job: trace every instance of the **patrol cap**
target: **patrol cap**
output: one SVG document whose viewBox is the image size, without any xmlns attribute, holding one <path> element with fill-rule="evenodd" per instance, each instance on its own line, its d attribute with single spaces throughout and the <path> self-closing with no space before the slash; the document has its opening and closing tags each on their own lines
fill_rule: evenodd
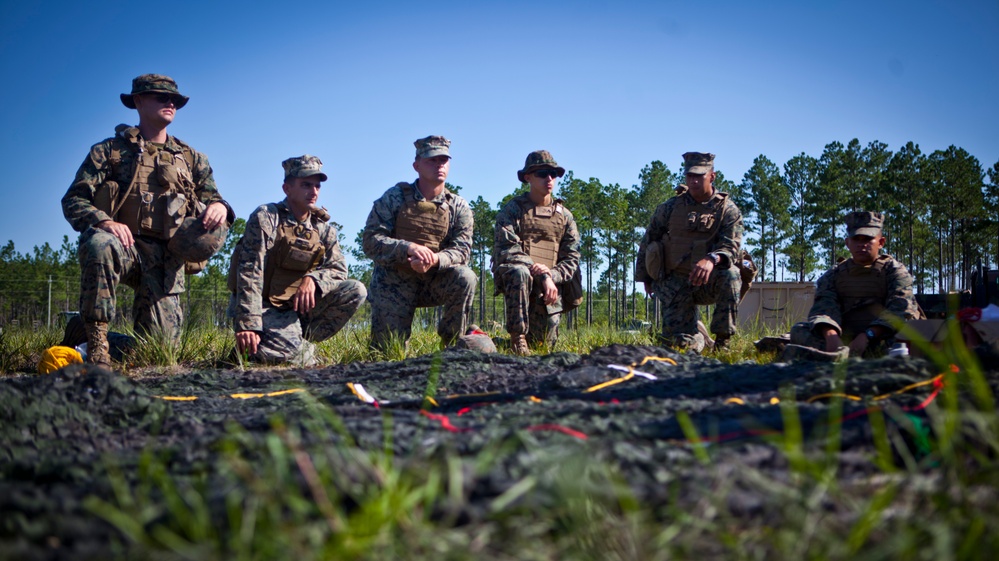
<svg viewBox="0 0 999 561">
<path fill-rule="evenodd" d="M 853 211 L 846 215 L 845 219 L 845 223 L 847 227 L 847 237 L 853 237 L 859 235 L 874 237 L 879 237 L 882 235 L 884 219 L 883 214 L 878 212 L 858 211 Z"/>
<path fill-rule="evenodd" d="M 442 136 L 432 135 L 415 141 L 416 153 L 416 158 L 429 158 L 442 155 L 447 156 L 451 158 L 449 151 L 450 141 Z"/>
<path fill-rule="evenodd" d="M 682 155 L 684 162 L 684 173 L 688 174 L 703 175 L 714 171 L 714 163 L 715 154 L 695 152 L 687 152 Z"/>
<path fill-rule="evenodd" d="M 168 76 L 156 74 L 144 74 L 133 79 L 132 84 L 132 90 L 130 94 L 120 93 L 120 99 L 125 106 L 131 109 L 136 109 L 132 96 L 137 94 L 154 93 L 165 93 L 174 95 L 174 104 L 177 109 L 184 107 L 190 98 L 181 94 L 175 81 Z"/>
<path fill-rule="evenodd" d="M 526 175 L 536 170 L 540 169 L 549 168 L 554 169 L 559 177 L 563 176 L 565 172 L 565 168 L 559 166 L 551 154 L 545 150 L 538 150 L 530 153 L 527 157 L 523 169 L 517 172 L 517 177 L 521 182 L 525 182 Z"/>
<path fill-rule="evenodd" d="M 167 246 L 169 251 L 188 262 L 198 262 L 207 260 L 215 254 L 223 245 L 228 233 L 228 225 L 225 221 L 211 230 L 206 230 L 200 218 L 187 217 L 169 241 Z"/>
<path fill-rule="evenodd" d="M 322 162 L 318 157 L 306 154 L 302 156 L 289 158 L 281 162 L 285 172 L 285 179 L 293 177 L 308 177 L 317 175 L 321 177 L 321 181 L 328 181 L 327 175 L 322 172 Z"/>
</svg>

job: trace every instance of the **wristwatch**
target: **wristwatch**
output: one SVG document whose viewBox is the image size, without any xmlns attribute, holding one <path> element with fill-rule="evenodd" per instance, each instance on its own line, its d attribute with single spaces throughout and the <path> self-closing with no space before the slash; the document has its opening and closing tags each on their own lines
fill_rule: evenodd
<svg viewBox="0 0 999 561">
<path fill-rule="evenodd" d="M 718 254 L 714 253 L 710 253 L 706 255 L 713 263 L 714 265 L 718 265 L 720 261 L 720 257 Z"/>
<path fill-rule="evenodd" d="M 865 333 L 868 339 L 872 342 L 877 340 L 877 338 L 876 334 L 873 329 L 869 328 L 868 328 Z"/>
</svg>

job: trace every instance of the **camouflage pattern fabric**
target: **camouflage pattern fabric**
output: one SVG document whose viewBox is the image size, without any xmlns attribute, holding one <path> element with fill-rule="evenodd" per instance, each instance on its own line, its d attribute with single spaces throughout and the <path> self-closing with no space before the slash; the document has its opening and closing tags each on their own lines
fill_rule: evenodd
<svg viewBox="0 0 999 561">
<path fill-rule="evenodd" d="M 365 285 L 356 280 L 347 278 L 347 265 L 339 244 L 338 233 L 334 226 L 312 214 L 306 227 L 315 229 L 325 250 L 323 261 L 316 268 L 305 275 L 312 278 L 317 288 L 316 307 L 307 314 L 299 314 L 293 310 L 275 308 L 263 295 L 265 265 L 267 261 L 267 253 L 273 248 L 279 224 L 286 222 L 299 224 L 284 201 L 259 206 L 248 220 L 243 238 L 233 256 L 237 261 L 236 292 L 231 296 L 228 314 L 232 318 L 234 331 L 257 331 L 261 338 L 256 359 L 267 362 L 294 360 L 308 364 L 306 341 L 320 342 L 331 337 L 342 328 L 366 299 Z M 299 352 L 299 348 L 304 346 L 306 351 Z"/>
<path fill-rule="evenodd" d="M 443 306 L 442 315 L 436 330 L 447 347 L 465 332 L 466 319 L 473 304 L 477 279 L 473 270 L 465 265 L 442 270 L 435 269 L 422 274 L 375 266 L 370 287 L 370 298 L 372 309 L 371 348 L 381 349 L 395 335 L 407 341 L 411 334 L 413 318 L 417 308 Z"/>
<path fill-rule="evenodd" d="M 402 187 L 392 186 L 375 202 L 364 227 L 362 246 L 364 253 L 374 262 L 373 277 L 369 292 L 369 300 L 372 306 L 372 326 L 371 345 L 378 349 L 394 332 L 408 340 L 416 307 L 444 305 L 444 313 L 437 330 L 447 345 L 464 332 L 465 317 L 472 307 L 477 277 L 467 265 L 470 256 L 473 226 L 473 214 L 465 199 L 446 190 L 430 202 L 449 206 L 451 225 L 438 253 L 439 265 L 422 275 L 408 269 L 408 252 L 411 242 L 395 237 L 396 216 L 404 203 Z M 425 200 L 414 181 L 412 191 L 417 200 Z"/>
<path fill-rule="evenodd" d="M 815 298 L 806 321 L 795 324 L 791 330 L 791 343 L 823 349 L 826 341 L 818 333 L 818 328 L 833 328 L 840 332 L 844 343 L 848 344 L 858 334 L 845 331 L 842 325 L 844 313 L 836 289 L 836 275 L 847 271 L 846 267 L 838 266 L 823 274 L 817 282 Z M 884 307 L 886 313 L 901 320 L 920 319 L 922 315 L 913 293 L 913 279 L 903 264 L 892 258 L 886 262 L 884 271 L 887 287 L 885 300 L 881 303 Z M 871 326 L 880 326 L 894 335 L 895 330 L 888 319 L 883 317 L 872 322 Z M 881 343 L 878 348 L 882 353 L 888 346 Z"/>
<path fill-rule="evenodd" d="M 93 146 L 78 170 L 74 181 L 62 199 L 63 212 L 73 229 L 82 233 L 89 227 L 113 218 L 93 205 L 98 186 L 108 181 L 115 181 L 124 191 L 131 182 L 139 150 L 143 149 L 141 139 L 134 134 L 135 128 L 119 125 L 116 136 L 107 139 Z M 235 217 L 230 207 L 220 196 L 207 158 L 204 154 L 190 149 L 189 145 L 169 135 L 167 141 L 161 145 L 155 144 L 160 149 L 177 154 L 190 150 L 193 156 L 192 176 L 197 197 L 205 206 L 217 202 L 225 204 L 229 213 L 227 221 L 231 224 Z M 112 152 L 116 150 L 120 153 L 120 162 L 112 162 Z"/>
<path fill-rule="evenodd" d="M 662 338 L 666 344 L 699 352 L 703 351 L 706 341 L 697 331 L 698 305 L 716 304 L 710 327 L 715 337 L 726 338 L 735 334 L 741 279 L 737 261 L 741 259 L 741 247 L 743 232 L 743 222 L 741 212 L 729 196 L 723 199 L 720 215 L 720 226 L 708 244 L 707 252 L 717 254 L 720 259 L 706 284 L 699 287 L 691 286 L 687 275 L 670 272 L 662 280 L 654 281 L 646 271 L 646 253 L 649 243 L 661 240 L 667 232 L 673 209 L 681 202 L 688 208 L 698 205 L 709 206 L 719 201 L 718 192 L 706 203 L 698 203 L 685 191 L 658 205 L 640 243 L 635 270 L 635 280 L 648 283 L 656 297 L 663 303 Z M 705 166 L 711 154 L 699 158 L 684 156 L 698 165 Z"/>
<path fill-rule="evenodd" d="M 740 297 L 741 277 L 738 267 L 733 265 L 727 268 L 720 265 L 712 271 L 707 283 L 699 287 L 692 287 L 687 276 L 671 272 L 665 279 L 650 282 L 655 295 L 662 303 L 663 310 L 661 338 L 663 343 L 672 347 L 691 350 L 698 353 L 703 351 L 706 343 L 704 336 L 699 333 L 697 325 L 699 315 L 697 305 L 715 305 L 710 326 L 711 332 L 718 338 L 728 338 L 736 333 L 736 322 Z"/>
<path fill-rule="evenodd" d="M 80 311 L 85 322 L 112 321 L 115 311 L 115 288 L 119 282 L 125 282 L 136 290 L 133 314 L 136 332 L 149 333 L 158 329 L 176 341 L 179 337 L 182 318 L 178 295 L 184 291 L 184 261 L 166 250 L 166 241 L 138 239 L 133 247 L 125 249 L 115 236 L 93 227 L 99 223 L 113 218 L 94 204 L 97 188 L 107 181 L 115 181 L 124 191 L 130 183 L 142 141 L 135 133 L 134 127 L 118 126 L 116 135 L 93 146 L 78 170 L 75 179 L 62 199 L 63 214 L 75 230 L 81 232 L 79 255 L 82 269 Z M 192 173 L 196 196 L 206 205 L 216 202 L 224 204 L 228 211 L 227 222 L 235 220 L 233 210 L 219 195 L 207 157 L 169 135 L 166 142 L 156 147 L 176 153 L 191 151 L 194 163 Z M 112 154 L 119 155 L 120 162 L 112 158 Z"/>
<path fill-rule="evenodd" d="M 340 331 L 366 299 L 366 289 L 360 281 L 353 279 L 347 279 L 339 282 L 334 290 L 317 298 L 316 306 L 307 314 L 300 314 L 290 309 L 278 309 L 268 303 L 263 309 L 261 318 L 262 326 L 258 351 L 252 358 L 257 361 L 269 363 L 291 362 L 300 366 L 312 366 L 317 364 L 314 343 L 325 341 Z"/>
<path fill-rule="evenodd" d="M 81 275 L 80 313 L 85 322 L 110 322 L 116 317 L 116 289 L 120 282 L 134 289 L 133 317 L 135 333 L 146 335 L 161 333 L 175 342 L 179 341 L 182 322 L 182 312 L 179 292 L 175 292 L 177 275 L 181 278 L 180 287 L 182 291 L 184 262 L 167 251 L 167 241 L 140 237 L 136 239 L 132 247 L 126 249 L 115 236 L 97 228 L 88 228 L 81 236 L 79 247 Z"/>
<path fill-rule="evenodd" d="M 744 228 L 741 212 L 729 196 L 724 200 L 721 212 L 721 224 L 713 239 L 708 244 L 707 252 L 719 254 L 720 262 L 716 267 L 726 268 L 740 260 L 743 232 Z M 688 208 L 700 205 L 711 206 L 718 196 L 717 192 L 712 199 L 704 203 L 697 203 L 686 191 L 658 205 L 654 213 L 652 219 L 640 243 L 635 270 L 635 281 L 644 282 L 652 280 L 646 269 L 646 253 L 649 243 L 662 240 L 668 229 L 673 209 L 682 200 Z"/>
<path fill-rule="evenodd" d="M 542 283 L 536 282 L 528 270 L 535 262 L 523 249 L 520 236 L 520 225 L 525 213 L 525 208 L 533 208 L 527 194 L 522 194 L 509 201 L 497 215 L 493 253 L 494 274 L 499 280 L 497 287 L 504 295 L 506 311 L 506 328 L 510 334 L 526 334 L 531 345 L 544 341 L 551 347 L 557 339 L 562 306 L 560 297 L 552 306 L 546 306 L 541 297 Z M 572 213 L 562 205 L 561 209 L 566 217 L 566 223 L 560 237 L 557 261 L 552 271 L 552 278 L 558 287 L 561 296 L 563 284 L 571 281 L 579 266 L 580 254 L 579 250 L 580 236 Z"/>
<path fill-rule="evenodd" d="M 512 335 L 522 334 L 527 336 L 528 345 L 535 346 L 543 342 L 550 347 L 557 341 L 562 306 L 561 297 L 552 305 L 545 305 L 543 301 L 542 282 L 535 282 L 528 268 L 522 265 L 502 265 L 496 269 L 496 277 L 502 285 L 505 302 L 506 320 L 506 329 Z"/>
</svg>

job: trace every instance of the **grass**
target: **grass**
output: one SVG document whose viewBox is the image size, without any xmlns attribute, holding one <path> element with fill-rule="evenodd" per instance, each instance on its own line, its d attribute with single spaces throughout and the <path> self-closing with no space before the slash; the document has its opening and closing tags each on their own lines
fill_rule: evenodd
<svg viewBox="0 0 999 561">
<path fill-rule="evenodd" d="M 169 559 L 488 559 L 991 559 L 999 545 L 999 424 L 993 392 L 982 369 L 954 329 L 942 348 L 922 347 L 939 370 L 950 373 L 938 397 L 917 420 L 890 404 L 868 411 L 876 477 L 846 477 L 840 455 L 842 403 L 834 398 L 818 440 L 806 440 L 793 388 L 784 388 L 779 405 L 784 431 L 765 440 L 787 467 L 777 473 L 745 468 L 736 474 L 725 472 L 724 460 L 731 447 L 702 445 L 688 414 L 676 412 L 689 442 L 675 444 L 704 477 L 663 483 L 672 498 L 653 507 L 640 504 L 623 475 L 610 463 L 598 461 L 582 447 L 542 445 L 527 434 L 488 444 L 471 456 L 443 450 L 428 455 L 396 456 L 390 439 L 376 451 L 357 447 L 334 410 L 302 393 L 307 413 L 295 419 L 272 418 L 270 431 L 253 434 L 233 424 L 218 445 L 214 463 L 181 475 L 170 471 L 171 455 L 149 448 L 141 455 L 135 475 L 113 457 L 105 460 L 114 496 L 88 499 L 86 508 L 120 530 L 122 557 Z M 323 361 L 392 360 L 435 352 L 441 344 L 433 331 L 416 331 L 408 347 L 398 340 L 382 355 L 368 350 L 366 333 L 351 327 L 318 347 Z M 157 349 L 164 343 L 145 340 L 128 364 L 209 364 L 228 355 L 232 333 L 216 330 L 188 333 L 179 349 Z M 564 331 L 553 350 L 581 353 L 612 343 L 652 344 L 651 334 L 626 335 L 600 327 Z M 58 341 L 60 334 L 8 332 L 2 342 L 1 364 L 22 367 L 42 346 Z M 474 480 L 488 480 L 528 457 L 530 462 L 504 491 L 486 500 L 470 495 Z M 769 361 L 751 345 L 760 332 L 740 334 L 714 356 L 726 362 Z M 733 514 L 729 501 L 740 485 L 748 485 L 763 498 L 759 513 L 749 516 Z M 700 498 L 692 503 L 680 499 L 689 483 Z M 392 416 L 385 414 L 385 433 L 391 439 Z M 841 386 L 848 373 L 841 368 L 835 382 Z M 437 385 L 428 378 L 427 394 Z"/>
<path fill-rule="evenodd" d="M 139 373 L 150 368 L 160 367 L 211 368 L 237 365 L 247 368 L 273 368 L 273 366 L 260 366 L 235 360 L 232 330 L 210 326 L 185 327 L 178 345 L 159 335 L 137 336 L 130 326 L 112 325 L 111 330 L 136 337 L 138 343 L 116 367 L 127 373 Z M 434 329 L 415 326 L 408 344 L 398 338 L 391 340 L 384 351 L 370 350 L 368 327 L 352 320 L 343 330 L 328 340 L 317 344 L 317 355 L 321 365 L 345 364 L 360 361 L 395 361 L 438 352 L 442 347 L 441 341 Z M 59 343 L 63 335 L 61 329 L 51 328 L 36 330 L 25 328 L 9 328 L 0 333 L 0 375 L 35 371 L 41 353 L 47 348 Z M 562 352 L 586 354 L 597 348 L 613 344 L 655 345 L 655 336 L 651 331 L 632 332 L 601 325 L 583 326 L 573 329 L 561 326 L 559 338 L 553 348 L 546 345 L 533 349 L 535 355 Z M 754 326 L 741 331 L 730 340 L 728 348 L 709 354 L 725 363 L 736 363 L 751 360 L 763 363 L 773 362 L 775 353 L 759 353 L 752 342 L 766 334 Z M 499 343 L 499 352 L 509 352 L 506 333 L 501 330 L 489 332 Z"/>
</svg>

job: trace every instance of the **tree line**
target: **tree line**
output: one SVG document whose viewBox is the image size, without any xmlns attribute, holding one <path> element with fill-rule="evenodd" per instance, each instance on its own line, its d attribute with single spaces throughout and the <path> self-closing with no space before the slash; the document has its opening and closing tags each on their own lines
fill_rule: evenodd
<svg viewBox="0 0 999 561">
<path fill-rule="evenodd" d="M 999 160 L 988 169 L 965 150 L 955 146 L 925 154 L 911 141 L 893 153 L 886 144 L 875 140 L 865 145 L 855 138 L 847 143 L 829 142 L 818 157 L 800 153 L 780 166 L 761 153 L 737 184 L 718 169 L 714 188 L 730 195 L 743 212 L 745 230 L 744 243 L 759 267 L 758 281 L 811 281 L 845 256 L 843 215 L 852 210 L 880 211 L 885 214 L 886 251 L 904 263 L 913 275 L 918 293 L 939 293 L 966 288 L 974 267 L 994 268 L 999 261 Z M 630 318 L 655 318 L 655 304 L 634 281 L 633 271 L 639 243 L 657 205 L 674 195 L 676 187 L 683 182 L 682 162 L 675 172 L 658 159 L 641 168 L 637 183 L 627 188 L 592 177 L 584 181 L 569 170 L 560 180 L 556 194 L 574 214 L 581 236 L 581 269 L 586 295 L 584 305 L 567 320 L 620 325 Z M 80 273 L 75 242 L 65 235 L 58 250 L 47 244 L 21 255 L 10 241 L 0 251 L 0 324 L 13 319 L 44 323 L 59 311 L 77 310 Z M 528 187 L 524 184 L 494 205 L 480 196 L 469 202 L 475 217 L 471 264 L 479 276 L 479 290 L 473 318 L 502 318 L 502 300 L 494 297 L 490 263 L 496 214 L 508 200 Z M 187 299 L 191 320 L 224 323 L 228 296 L 226 281 L 229 257 L 246 223 L 237 218 L 226 244 L 201 274 L 189 278 Z M 353 257 L 349 275 L 368 284 L 372 265 L 361 250 L 361 231 L 350 242 L 338 224 L 343 251 Z M 119 314 L 129 314 L 131 292 L 125 287 L 119 293 Z M 448 189 L 459 193 L 462 187 L 448 184 Z"/>
</svg>

